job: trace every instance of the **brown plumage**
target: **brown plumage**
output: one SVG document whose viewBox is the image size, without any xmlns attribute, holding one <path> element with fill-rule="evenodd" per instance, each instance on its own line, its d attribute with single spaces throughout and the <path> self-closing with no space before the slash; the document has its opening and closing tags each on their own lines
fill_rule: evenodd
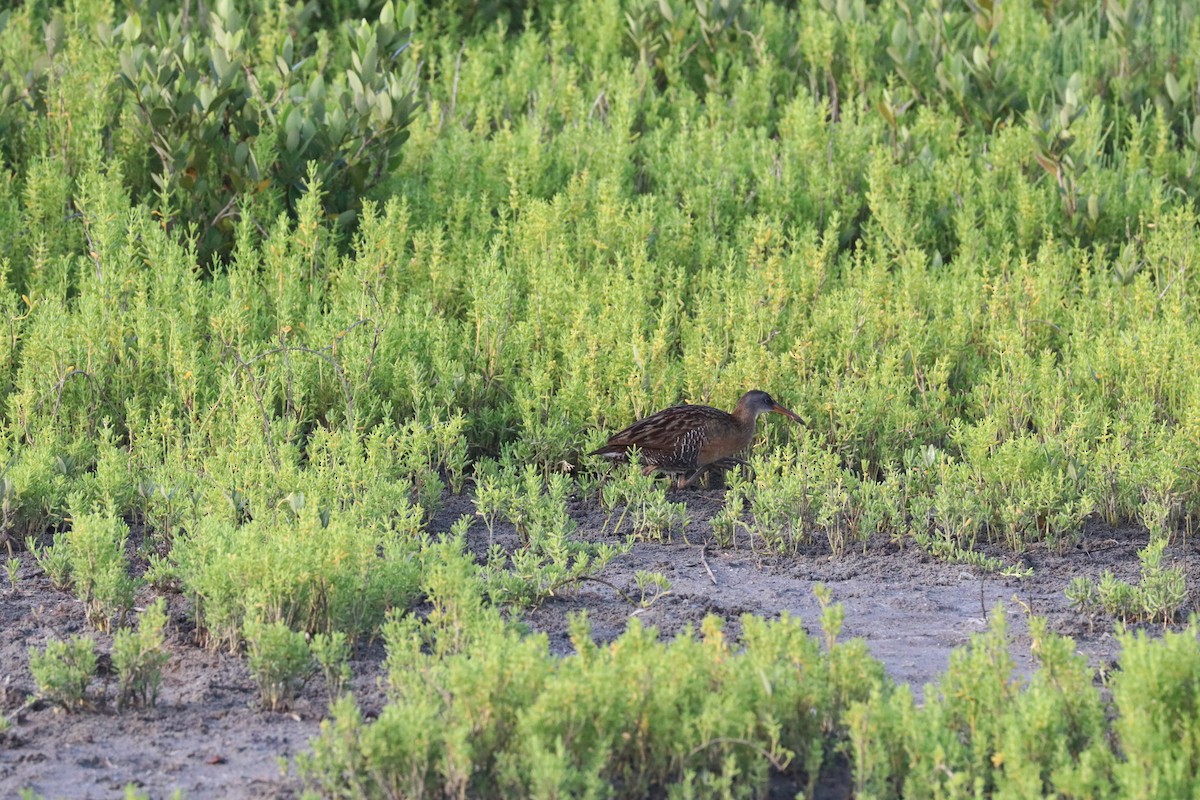
<svg viewBox="0 0 1200 800">
<path fill-rule="evenodd" d="M 735 456 L 750 446 L 755 434 L 757 416 L 771 412 L 780 413 L 799 422 L 804 422 L 798 415 L 775 402 L 765 391 L 753 390 L 743 395 L 732 413 L 702 405 L 679 405 L 658 412 L 613 435 L 604 446 L 590 453 L 618 461 L 627 461 L 630 448 L 637 448 L 646 474 L 656 471 L 684 476 L 679 486 L 687 486 L 698 478 L 710 465 L 726 468 L 743 462 Z"/>
</svg>

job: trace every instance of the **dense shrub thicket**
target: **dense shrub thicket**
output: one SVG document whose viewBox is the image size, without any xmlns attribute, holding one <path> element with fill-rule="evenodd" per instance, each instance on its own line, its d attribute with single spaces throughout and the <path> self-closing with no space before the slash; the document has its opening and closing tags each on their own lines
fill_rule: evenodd
<svg viewBox="0 0 1200 800">
<path fill-rule="evenodd" d="M 767 476 L 836 456 L 808 488 L 856 535 L 862 516 L 968 544 L 981 534 L 1012 543 L 1075 535 L 1087 514 L 1175 527 L 1194 518 L 1198 485 L 1194 221 L 1197 19 L 1184 7 L 1012 3 L 945 9 L 926 3 L 702 3 L 421 6 L 334 9 L 241 5 L 123 10 L 83 1 L 4 12 L 0 41 L 4 157 L 0 225 L 9 334 L 0 345 L 10 526 L 33 533 L 63 518 L 69 493 L 110 499 L 119 515 L 147 513 L 174 489 L 239 496 L 244 517 L 260 517 L 315 477 L 329 436 L 355 450 L 411 423 L 435 431 L 461 416 L 468 458 L 501 454 L 547 466 L 575 462 L 613 426 L 681 399 L 727 405 L 749 386 L 767 387 L 810 420 L 803 433 L 767 429 Z M 444 443 L 401 458 L 416 483 L 447 454 Z"/>
<path fill-rule="evenodd" d="M 1174 619 L 1187 596 L 1182 574 L 1163 560 L 1163 544 L 1193 529 L 1200 510 L 1200 365 L 1195 197 L 1200 151 L 1200 14 L 1188 3 L 887 0 L 587 0 L 572 2 L 121 3 L 74 0 L 0 10 L 0 445 L 3 539 L 29 542 L 55 581 L 79 594 L 98 628 L 126 623 L 136 585 L 121 568 L 130 525 L 149 533 L 147 582 L 182 587 L 209 645 L 238 647 L 249 628 L 264 695 L 285 706 L 290 677 L 265 678 L 270 644 L 299 653 L 295 630 L 328 637 L 389 630 L 404 703 L 374 725 L 412 731 L 471 709 L 423 692 L 446 673 L 470 690 L 473 646 L 512 654 L 543 681 L 502 699 L 504 729 L 462 716 L 422 753 L 367 752 L 347 705 L 313 766 L 329 791 L 406 796 L 392 756 L 448 790 L 634 793 L 671 783 L 688 793 L 733 792 L 732 776 L 748 770 L 760 790 L 767 762 L 794 756 L 815 776 L 827 747 L 849 747 L 862 793 L 1004 792 L 1030 718 L 1074 726 L 1063 750 L 1035 754 L 1010 785 L 1088 797 L 1115 785 L 1152 797 L 1162 786 L 1137 783 L 1159 730 L 1133 712 L 1140 688 L 1115 689 L 1122 756 L 1103 748 L 1093 699 L 1055 696 L 1062 682 L 989 694 L 1003 714 L 946 703 L 921 709 L 877 681 L 849 707 L 819 697 L 817 740 L 767 711 L 669 741 L 634 737 L 653 757 L 635 773 L 609 728 L 581 746 L 561 708 L 574 690 L 627 668 L 620 646 L 644 655 L 649 676 L 664 658 L 684 657 L 715 697 L 653 698 L 706 721 L 749 685 L 757 650 L 728 651 L 716 631 L 666 647 L 636 629 L 602 657 L 580 629 L 578 658 L 556 663 L 537 642 L 464 625 L 443 661 L 405 642 L 443 643 L 447 632 L 406 628 L 402 610 L 421 596 L 441 603 L 431 570 L 448 556 L 423 531 L 444 493 L 474 483 L 480 518 L 511 520 L 523 538 L 517 553 L 493 548 L 472 580 L 492 603 L 535 603 L 620 554 L 576 541 L 565 499 L 592 497 L 645 538 L 668 537 L 687 515 L 634 473 L 601 487 L 586 453 L 616 426 L 680 400 L 728 406 L 747 388 L 766 388 L 808 420 L 802 429 L 765 424 L 751 480 L 735 474 L 713 535 L 784 553 L 815 537 L 836 553 L 879 531 L 951 558 L 1000 569 L 973 549 L 980 541 L 1061 546 L 1079 537 L 1089 516 L 1147 528 L 1142 583 L 1073 584 L 1072 599 L 1124 618 Z M 791 641 L 759 666 L 781 670 L 809 646 Z M 340 763 L 373 770 L 370 787 L 334 776 Z M 455 750 L 482 730 L 481 755 Z M 1087 684 L 1064 655 L 1065 680 Z M 785 623 L 761 636 L 793 637 Z"/>
</svg>

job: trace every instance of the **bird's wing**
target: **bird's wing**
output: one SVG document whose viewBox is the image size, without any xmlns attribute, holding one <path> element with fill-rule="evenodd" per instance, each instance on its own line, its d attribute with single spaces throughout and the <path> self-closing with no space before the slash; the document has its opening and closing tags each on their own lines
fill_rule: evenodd
<svg viewBox="0 0 1200 800">
<path fill-rule="evenodd" d="M 633 424 L 610 437 L 605 447 L 624 447 L 637 446 L 644 449 L 671 448 L 682 438 L 695 431 L 705 431 L 714 425 L 727 424 L 729 415 L 721 410 L 701 405 L 681 405 L 665 409 Z"/>
</svg>

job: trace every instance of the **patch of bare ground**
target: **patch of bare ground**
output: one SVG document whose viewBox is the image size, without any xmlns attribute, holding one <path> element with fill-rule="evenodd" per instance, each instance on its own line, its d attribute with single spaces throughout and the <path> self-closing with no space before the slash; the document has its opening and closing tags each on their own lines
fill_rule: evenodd
<svg viewBox="0 0 1200 800">
<path fill-rule="evenodd" d="M 804 621 L 811 634 L 820 636 L 820 608 L 813 590 L 824 583 L 846 611 L 842 636 L 863 638 L 894 680 L 912 685 L 917 696 L 947 668 L 951 650 L 968 642 L 971 634 L 984 631 L 999 604 L 1006 613 L 1018 671 L 1032 670 L 1025 620 L 1030 612 L 1048 618 L 1052 630 L 1070 636 L 1095 667 L 1106 667 L 1119 652 L 1111 618 L 1092 618 L 1072 608 L 1063 591 L 1077 575 L 1097 579 L 1107 569 L 1123 580 L 1137 582 L 1140 569 L 1138 551 L 1148 543 L 1146 531 L 1089 523 L 1078 545 L 1060 551 L 1038 546 L 1017 555 L 999 546 L 979 548 L 1013 566 L 1033 569 L 1027 578 L 1008 577 L 938 560 L 910 543 L 902 547 L 887 537 L 876 537 L 835 558 L 826 543 L 814 542 L 795 555 L 774 555 L 754 549 L 744 533 L 731 549 L 714 547 L 709 519 L 721 508 L 721 492 L 686 493 L 691 521 L 687 531 L 667 543 L 639 544 L 632 553 L 609 566 L 601 577 L 636 598 L 633 577 L 638 570 L 662 572 L 671 582 L 671 592 L 646 609 L 634 608 L 606 586 L 590 583 L 527 614 L 529 625 L 548 634 L 555 653 L 571 652 L 566 623 L 570 613 L 586 610 L 595 636 L 604 641 L 619 636 L 630 616 L 637 615 L 669 637 L 698 624 L 709 613 L 725 618 L 730 635 L 739 633 L 738 618 L 746 612 L 770 618 L 785 612 Z M 1193 541 L 1168 547 L 1166 561 L 1184 566 L 1191 587 L 1200 571 L 1200 555 Z M 574 510 L 584 532 L 601 529 L 605 514 L 584 504 Z M 1198 609 L 1195 592 L 1179 618 Z M 1162 625 L 1146 625 L 1150 633 L 1161 633 Z"/>
<path fill-rule="evenodd" d="M 1138 550 L 1146 544 L 1146 532 L 1089 524 L 1079 545 L 1061 553 L 1036 547 L 1017 557 L 998 548 L 988 554 L 1033 569 L 1027 578 L 1008 578 L 934 560 L 913 546 L 902 547 L 882 536 L 833 559 L 826 544 L 816 542 L 794 555 L 776 556 L 754 551 L 744 533 L 732 549 L 714 546 L 709 519 L 722 506 L 722 491 L 696 490 L 671 494 L 687 502 L 691 521 L 685 533 L 666 543 L 640 543 L 597 576 L 606 583 L 586 582 L 522 615 L 529 628 L 546 633 L 553 653 L 571 653 L 567 630 L 570 614 L 587 611 L 595 638 L 605 642 L 618 636 L 635 614 L 670 638 L 712 613 L 723 618 L 730 636 L 738 635 L 742 613 L 773 617 L 785 612 L 800 617 L 814 634 L 819 632 L 820 611 L 812 588 L 823 582 L 846 610 L 843 636 L 864 638 L 895 680 L 912 684 L 918 695 L 947 667 L 951 650 L 984 629 L 998 604 L 1007 611 L 1018 670 L 1032 670 L 1024 621 L 1028 612 L 1046 616 L 1054 630 L 1071 636 L 1096 667 L 1107 667 L 1119 652 L 1110 619 L 1089 619 L 1071 608 L 1062 590 L 1079 575 L 1097 578 L 1106 568 L 1127 581 L 1138 579 Z M 286 798 L 299 796 L 301 784 L 290 761 L 316 733 L 328 702 L 321 679 L 313 678 L 290 713 L 262 712 L 243 657 L 197 647 L 184 599 L 171 595 L 171 653 L 157 707 L 116 713 L 111 709 L 116 679 L 108 675 L 107 700 L 91 710 L 67 714 L 35 699 L 27 649 L 86 631 L 83 606 L 68 594 L 54 589 L 28 553 L 21 553 L 18 587 L 0 586 L 0 711 L 13 723 L 0 738 L 0 796 L 8 797 L 27 787 L 47 798 L 106 798 L 123 796 L 123 786 L 133 784 L 157 799 L 179 789 L 188 798 Z M 353 688 L 369 719 L 381 706 L 382 645 L 363 642 L 355 651 Z M 631 605 L 611 587 L 637 598 L 633 575 L 640 570 L 660 572 L 671 581 L 670 591 L 645 609 Z M 577 503 L 571 508 L 583 538 L 598 538 L 606 516 L 592 503 Z M 1195 541 L 1170 546 L 1166 560 L 1185 567 L 1190 587 L 1200 570 Z M 432 528 L 444 532 L 457 517 L 475 511 L 469 496 L 448 497 Z M 849 770 L 843 767 L 825 776 L 818 794 L 828 798 L 848 796 Z M 480 522 L 469 531 L 471 550 L 481 556 L 487 546 L 487 531 Z M 771 788 L 771 797 L 791 797 L 798 788 L 782 777 Z M 512 527 L 497 525 L 496 542 L 516 546 Z M 111 648 L 111 637 L 94 634 L 102 653 Z M 93 695 L 105 692 L 103 677 L 93 685 Z M 1198 609 L 1194 594 L 1182 616 Z"/>
<path fill-rule="evenodd" d="M 27 788 L 46 798 L 121 798 L 130 784 L 157 800 L 180 790 L 184 798 L 298 798 L 302 786 L 290 761 L 317 732 L 329 700 L 320 676 L 313 676 L 290 711 L 278 713 L 259 709 L 257 691 L 242 655 L 211 651 L 197 645 L 186 602 L 181 595 L 169 595 L 168 645 L 171 657 L 164 670 L 157 706 L 115 712 L 116 678 L 109 665 L 112 637 L 87 628 L 82 604 L 69 593 L 54 589 L 28 553 L 19 553 L 22 563 L 17 591 L 0 590 L 0 712 L 13 723 L 0 737 L 0 797 L 8 798 Z M 100 675 L 90 687 L 91 707 L 70 714 L 35 696 L 35 686 L 28 664 L 28 648 L 43 648 L 47 640 L 82 634 L 93 635 L 100 653 Z M 382 643 L 361 643 L 353 654 L 353 689 L 369 716 L 376 714 L 383 700 L 377 682 L 384 656 Z M 138 606 L 151 602 L 156 594 L 144 589 Z"/>
</svg>

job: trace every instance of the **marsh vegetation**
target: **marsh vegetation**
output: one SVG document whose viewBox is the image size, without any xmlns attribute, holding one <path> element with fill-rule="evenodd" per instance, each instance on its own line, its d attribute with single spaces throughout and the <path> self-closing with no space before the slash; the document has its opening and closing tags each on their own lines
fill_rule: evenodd
<svg viewBox="0 0 1200 800">
<path fill-rule="evenodd" d="M 1198 758 L 1196 671 L 1194 536 L 1200 513 L 1200 342 L 1195 208 L 1200 162 L 1200 17 L 1188 4 L 909 0 L 474 2 L 126 4 L 70 0 L 0 10 L 0 482 L 6 642 L 0 780 L 38 792 L 38 774 L 11 765 L 56 708 L 81 717 L 170 714 L 172 660 L 236 664 L 257 714 L 327 716 L 319 732 L 308 727 L 287 790 L 337 797 L 761 796 L 770 790 L 893 796 L 1149 797 L 1193 794 Z M 1014 672 L 1007 610 L 954 654 L 935 689 L 918 694 L 851 636 L 833 563 L 910 558 L 1020 591 L 1048 561 L 1082 554 L 1050 605 L 1115 638 L 1109 662 L 1088 661 L 1063 634 L 1084 630 L 1033 608 L 1020 623 L 1035 662 Z M 632 421 L 684 400 L 728 408 L 749 388 L 764 388 L 807 423 L 762 422 L 748 468 L 731 470 L 724 489 L 667 490 L 662 481 L 585 456 Z M 713 586 L 727 557 L 777 576 L 819 560 L 827 590 L 802 622 L 767 601 L 691 608 L 672 559 L 694 555 Z M 572 616 L 565 645 L 536 626 L 583 599 L 626 606 L 617 631 Z M 1087 561 L 1114 541 L 1123 559 Z M 278 755 L 260 738 L 251 746 L 265 764 Z"/>
</svg>

